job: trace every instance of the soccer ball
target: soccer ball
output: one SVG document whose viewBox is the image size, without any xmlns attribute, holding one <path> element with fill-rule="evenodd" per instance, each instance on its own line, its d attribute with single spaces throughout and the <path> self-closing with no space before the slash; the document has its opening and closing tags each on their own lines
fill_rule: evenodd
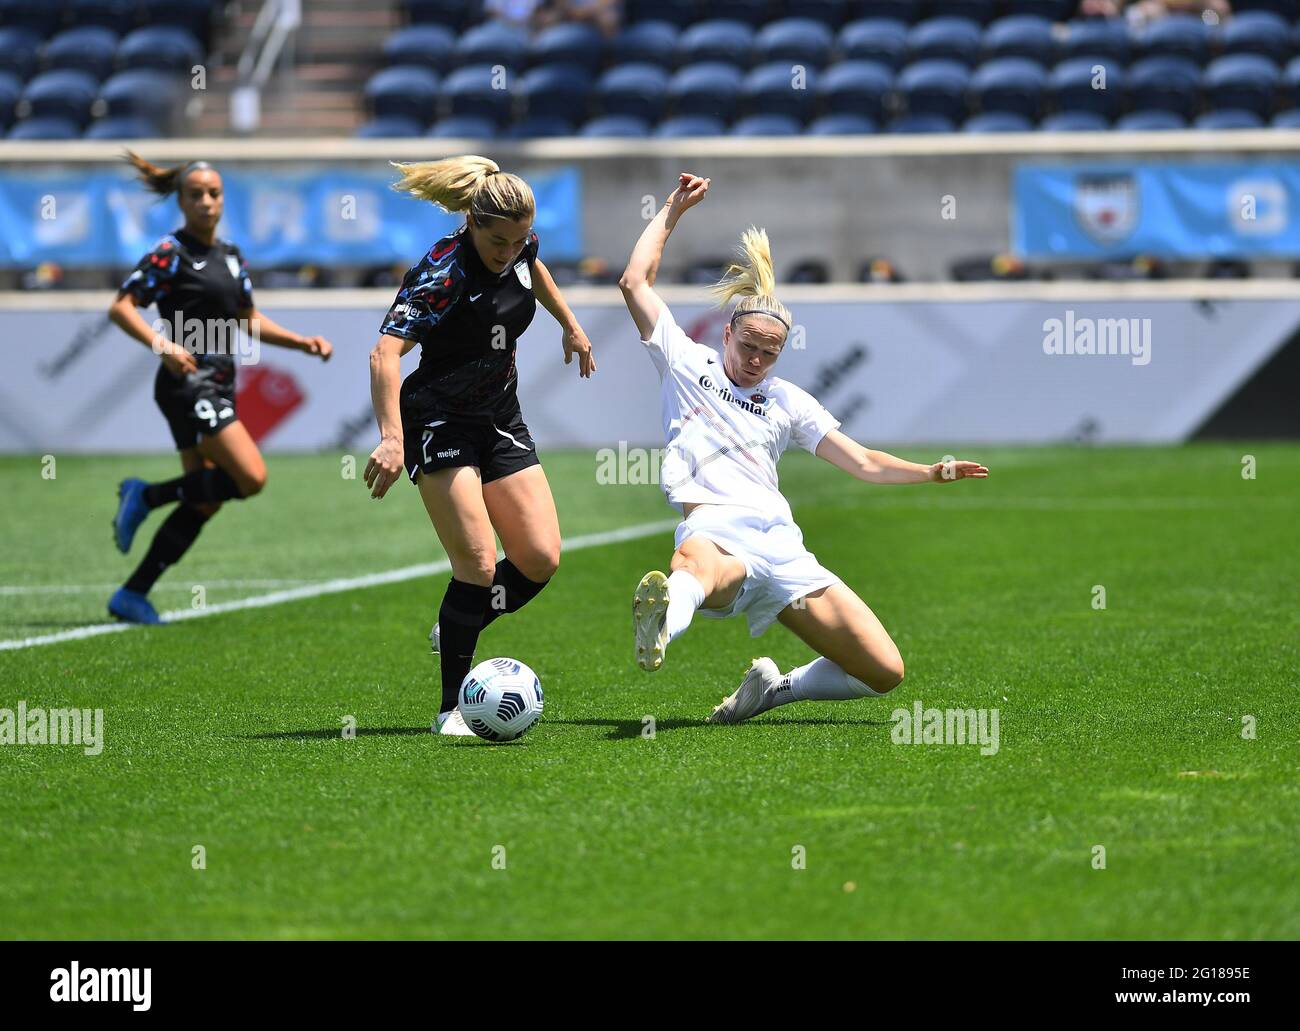
<svg viewBox="0 0 1300 1031">
<path fill-rule="evenodd" d="M 500 657 L 481 662 L 470 670 L 460 686 L 458 705 L 466 724 L 479 736 L 493 742 L 505 742 L 519 738 L 537 722 L 543 711 L 543 694 L 538 677 L 528 666 L 514 659 Z"/>
</svg>

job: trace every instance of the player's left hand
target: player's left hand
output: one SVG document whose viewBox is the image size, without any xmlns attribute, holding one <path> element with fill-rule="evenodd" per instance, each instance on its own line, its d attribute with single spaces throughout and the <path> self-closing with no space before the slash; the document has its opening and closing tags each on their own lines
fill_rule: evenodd
<svg viewBox="0 0 1300 1031">
<path fill-rule="evenodd" d="M 966 461 L 949 460 L 934 463 L 930 468 L 930 477 L 933 482 L 943 483 L 965 478 L 987 478 L 989 470 L 976 462 Z"/>
<path fill-rule="evenodd" d="M 324 337 L 318 336 L 313 336 L 304 339 L 304 352 L 310 355 L 319 356 L 322 361 L 328 361 L 333 352 L 333 347 Z"/>
<path fill-rule="evenodd" d="M 581 378 L 589 378 L 596 370 L 596 364 L 590 343 L 585 333 L 580 326 L 575 326 L 573 330 L 565 332 L 563 336 L 564 362 L 567 365 L 571 364 L 573 356 L 577 355 L 579 359 L 579 373 Z"/>
</svg>

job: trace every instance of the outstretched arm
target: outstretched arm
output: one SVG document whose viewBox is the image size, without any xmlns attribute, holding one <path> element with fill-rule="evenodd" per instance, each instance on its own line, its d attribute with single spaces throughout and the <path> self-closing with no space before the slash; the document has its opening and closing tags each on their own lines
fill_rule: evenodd
<svg viewBox="0 0 1300 1031">
<path fill-rule="evenodd" d="M 534 260 L 534 290 L 536 298 L 560 325 L 562 330 L 562 341 L 566 365 L 570 364 L 575 353 L 579 358 L 579 377 L 588 377 L 597 369 L 589 340 L 562 295 L 545 265 L 539 260 Z"/>
<path fill-rule="evenodd" d="M 305 337 L 283 327 L 255 308 L 246 308 L 239 312 L 240 317 L 248 325 L 255 328 L 260 342 L 301 351 L 310 355 L 318 356 L 324 361 L 328 361 L 332 353 L 332 346 L 326 339 L 320 336 Z"/>
<path fill-rule="evenodd" d="M 975 462 L 954 460 L 926 465 L 909 462 L 882 451 L 867 449 L 838 430 L 831 430 L 822 439 L 815 452 L 816 456 L 866 482 L 877 484 L 902 484 L 928 482 L 942 483 L 964 478 L 987 478 L 989 470 Z"/>
<path fill-rule="evenodd" d="M 643 339 L 651 336 L 664 303 L 653 289 L 665 245 L 670 234 L 683 213 L 703 199 L 712 180 L 684 172 L 679 174 L 679 184 L 640 236 L 633 250 L 619 284 L 629 311 Z"/>
</svg>

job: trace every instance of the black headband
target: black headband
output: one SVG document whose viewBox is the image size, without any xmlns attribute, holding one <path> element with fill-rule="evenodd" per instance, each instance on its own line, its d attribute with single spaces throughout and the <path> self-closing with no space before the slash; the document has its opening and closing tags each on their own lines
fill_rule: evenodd
<svg viewBox="0 0 1300 1031">
<path fill-rule="evenodd" d="M 764 314 L 773 317 L 784 325 L 788 333 L 791 328 L 790 324 L 785 317 L 774 311 L 767 309 L 751 309 L 744 311 L 734 311 L 730 319 L 730 324 L 734 324 L 736 320 L 740 317 L 752 314 Z"/>
</svg>

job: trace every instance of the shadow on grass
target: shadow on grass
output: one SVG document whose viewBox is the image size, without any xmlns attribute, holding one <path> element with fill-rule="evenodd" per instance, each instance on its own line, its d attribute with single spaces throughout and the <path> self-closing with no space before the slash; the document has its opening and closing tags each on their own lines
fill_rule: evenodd
<svg viewBox="0 0 1300 1031">
<path fill-rule="evenodd" d="M 327 729 L 274 732 L 239 736 L 245 740 L 284 740 L 307 739 L 335 739 L 344 740 L 341 726 Z M 430 725 L 418 727 L 356 727 L 355 732 L 356 737 L 375 736 L 387 736 L 432 735 Z"/>
<path fill-rule="evenodd" d="M 702 719 L 671 719 L 655 720 L 655 733 L 682 729 L 705 728 L 721 733 L 736 730 L 743 727 L 774 725 L 839 726 L 893 726 L 890 720 L 852 720 L 825 718 L 766 719 L 761 715 L 754 719 L 731 727 L 712 725 Z M 611 741 L 642 737 L 645 726 L 641 720 L 585 719 L 568 720 L 544 720 L 543 724 L 578 726 L 608 727 L 613 728 L 608 737 Z"/>
</svg>

